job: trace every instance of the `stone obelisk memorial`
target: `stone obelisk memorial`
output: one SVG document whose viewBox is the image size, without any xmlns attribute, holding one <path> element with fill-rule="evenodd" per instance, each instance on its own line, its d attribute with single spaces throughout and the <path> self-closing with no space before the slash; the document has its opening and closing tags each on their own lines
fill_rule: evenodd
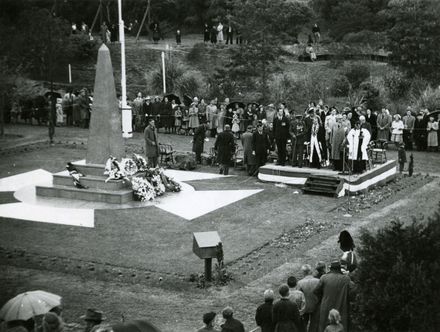
<svg viewBox="0 0 440 332">
<path fill-rule="evenodd" d="M 99 49 L 96 70 L 94 89 L 94 95 L 91 116 L 86 158 L 86 164 L 104 164 L 109 157 L 111 155 L 119 159 L 125 156 L 124 140 L 122 136 L 122 119 L 117 98 L 113 73 L 113 69 L 109 49 L 104 43 Z"/>
<path fill-rule="evenodd" d="M 133 193 L 129 184 L 121 180 L 111 180 L 106 182 L 107 177 L 104 173 L 105 164 L 110 155 L 120 160 L 125 154 L 124 138 L 122 136 L 122 118 L 117 98 L 109 48 L 103 43 L 98 52 L 94 89 L 94 95 L 91 116 L 88 143 L 85 163 L 72 163 L 78 172 L 84 175 L 81 179 L 81 183 L 87 187 L 86 189 L 75 188 L 71 176 L 66 171 L 54 174 L 52 186 L 36 186 L 36 193 L 40 196 L 63 198 L 103 203 L 122 204 L 133 200 Z"/>
</svg>

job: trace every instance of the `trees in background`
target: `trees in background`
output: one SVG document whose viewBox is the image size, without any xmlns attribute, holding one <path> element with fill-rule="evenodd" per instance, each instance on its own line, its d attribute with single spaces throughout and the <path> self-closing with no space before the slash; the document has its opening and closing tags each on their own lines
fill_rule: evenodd
<svg viewBox="0 0 440 332">
<path fill-rule="evenodd" d="M 267 85 L 270 74 L 275 71 L 277 62 L 281 60 L 281 56 L 285 53 L 283 45 L 292 43 L 297 40 L 298 34 L 304 24 L 308 23 L 313 16 L 311 9 L 303 3 L 297 2 L 289 2 L 282 0 L 273 1 L 265 0 L 242 0 L 234 2 L 231 21 L 240 34 L 244 41 L 233 53 L 228 72 L 233 80 L 243 80 L 243 85 L 253 88 L 260 92 L 262 101 L 267 101 Z"/>
<path fill-rule="evenodd" d="M 364 230 L 361 236 L 361 244 L 358 249 L 360 263 L 356 272 L 357 296 L 354 302 L 355 308 L 355 322 L 361 331 L 388 331 L 392 332 L 417 331 L 437 332 L 440 325 L 440 280 L 438 276 L 440 272 L 440 265 L 438 257 L 440 250 L 440 216 L 438 210 L 436 215 L 428 221 L 415 222 L 407 227 L 398 221 L 377 231 Z"/>
</svg>

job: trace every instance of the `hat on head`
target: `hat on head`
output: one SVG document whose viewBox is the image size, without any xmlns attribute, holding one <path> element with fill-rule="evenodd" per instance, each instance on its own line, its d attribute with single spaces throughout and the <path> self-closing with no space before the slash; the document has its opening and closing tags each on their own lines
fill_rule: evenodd
<svg viewBox="0 0 440 332">
<path fill-rule="evenodd" d="M 213 321 L 216 315 L 216 313 L 214 312 L 208 312 L 203 315 L 203 322 L 208 325 L 209 323 Z"/>
<path fill-rule="evenodd" d="M 233 313 L 233 309 L 232 308 L 228 306 L 223 309 L 222 314 L 224 318 L 231 317 L 232 317 Z"/>
<path fill-rule="evenodd" d="M 272 104 L 272 103 L 267 106 L 273 108 L 275 107 L 274 104 Z"/>
<path fill-rule="evenodd" d="M 47 331 L 51 331 L 55 332 L 57 331 L 61 331 L 63 327 L 62 322 L 58 315 L 52 312 L 49 312 L 44 315 L 42 324 L 43 322 L 44 330 Z"/>
<path fill-rule="evenodd" d="M 86 314 L 80 317 L 82 319 L 86 321 L 89 321 L 100 322 L 106 319 L 103 315 L 103 312 L 95 309 L 87 309 Z"/>
<path fill-rule="evenodd" d="M 339 260 L 337 261 L 335 261 L 331 262 L 330 267 L 331 270 L 340 270 L 341 268 L 341 264 Z"/>
<path fill-rule="evenodd" d="M 152 97 L 148 96 L 144 99 L 149 100 L 151 100 L 151 98 Z"/>
<path fill-rule="evenodd" d="M 229 131 L 231 128 L 232 127 L 228 124 L 227 123 L 224 127 L 225 132 L 226 131 Z"/>
</svg>

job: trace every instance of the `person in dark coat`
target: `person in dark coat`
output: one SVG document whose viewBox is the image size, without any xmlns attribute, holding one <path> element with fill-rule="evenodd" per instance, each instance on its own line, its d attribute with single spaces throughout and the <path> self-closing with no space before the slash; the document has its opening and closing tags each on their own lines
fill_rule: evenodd
<svg viewBox="0 0 440 332">
<path fill-rule="evenodd" d="M 303 165 L 304 146 L 305 138 L 305 123 L 301 115 L 297 116 L 291 116 L 290 127 L 289 131 L 292 141 L 292 166 L 297 166 L 301 168 Z"/>
<path fill-rule="evenodd" d="M 198 332 L 206 332 L 210 331 L 213 332 L 218 332 L 218 330 L 214 329 L 214 321 L 216 314 L 217 313 L 212 312 L 208 312 L 203 315 L 203 321 L 205 325 L 205 326 L 197 331 Z"/>
<path fill-rule="evenodd" d="M 244 326 L 240 321 L 234 318 L 233 317 L 233 311 L 231 307 L 226 307 L 222 312 L 223 318 L 226 320 L 225 323 L 221 325 L 222 329 L 221 328 L 221 332 L 243 332 L 245 331 Z"/>
<path fill-rule="evenodd" d="M 152 117 L 151 119 L 150 117 L 148 126 L 146 127 L 144 131 L 144 135 L 146 147 L 146 156 L 148 159 L 149 167 L 153 168 L 157 166 L 158 162 L 159 150 L 157 136 L 157 131 L 155 125 L 155 121 Z"/>
<path fill-rule="evenodd" d="M 160 28 L 158 23 L 154 22 L 152 26 L 152 31 L 154 44 L 157 44 L 159 41 L 161 37 L 161 33 Z"/>
<path fill-rule="evenodd" d="M 196 155 L 196 162 L 200 165 L 202 161 L 201 159 L 201 155 L 203 152 L 204 148 L 204 144 L 206 137 L 207 124 L 203 122 L 200 126 L 195 129 L 193 139 L 193 146 L 192 150 Z"/>
<path fill-rule="evenodd" d="M 259 306 L 256 311 L 255 320 L 257 325 L 261 328 L 261 332 L 274 332 L 275 327 L 272 316 L 273 310 L 274 293 L 270 288 L 264 292 L 264 303 Z"/>
<path fill-rule="evenodd" d="M 340 261 L 333 261 L 330 266 L 330 272 L 321 277 L 318 285 L 314 291 L 315 295 L 321 300 L 319 330 L 320 332 L 324 331 L 327 325 L 327 321 L 330 310 L 334 309 L 338 310 L 341 315 L 342 323 L 345 332 L 350 332 L 349 319 L 349 298 L 354 288 L 354 284 L 348 275 L 342 274 Z"/>
<path fill-rule="evenodd" d="M 161 118 L 163 125 L 165 128 L 165 133 L 171 133 L 172 129 L 174 125 L 174 117 L 172 113 L 173 113 L 172 106 L 170 102 L 167 97 L 164 97 L 164 99 L 161 106 Z"/>
<path fill-rule="evenodd" d="M 217 29 L 216 25 L 213 25 L 210 30 L 210 40 L 212 44 L 216 44 L 217 42 Z"/>
<path fill-rule="evenodd" d="M 204 28 L 204 43 L 206 43 L 210 41 L 210 28 L 208 24 L 209 23 L 205 23 Z"/>
<path fill-rule="evenodd" d="M 284 284 L 279 287 L 279 294 L 281 295 L 281 299 L 274 304 L 273 309 L 273 321 L 275 325 L 275 332 L 302 332 L 302 324 L 298 307 L 295 303 L 289 300 L 289 289 L 288 285 Z"/>
<path fill-rule="evenodd" d="M 252 144 L 253 138 L 252 127 L 250 124 L 247 128 L 246 132 L 242 134 L 241 139 L 242 144 L 243 148 L 243 163 L 246 167 L 246 172 L 247 170 L 248 175 L 253 175 L 255 172 L 256 164 L 255 160 L 255 156 L 253 153 Z"/>
<path fill-rule="evenodd" d="M 252 142 L 252 153 L 255 157 L 256 169 L 254 175 L 258 175 L 259 167 L 263 166 L 266 164 L 269 151 L 270 147 L 270 143 L 269 138 L 267 134 L 263 129 L 263 125 L 260 121 L 257 124 L 257 130 L 253 133 Z"/>
<path fill-rule="evenodd" d="M 367 109 L 366 112 L 365 118 L 367 123 L 369 123 L 371 128 L 371 138 L 372 140 L 376 140 L 377 136 L 377 117 L 373 112 L 372 114 L 371 109 Z"/>
<path fill-rule="evenodd" d="M 287 141 L 289 137 L 289 122 L 282 108 L 280 108 L 277 114 L 274 118 L 273 123 L 274 136 L 277 148 L 278 153 L 278 157 L 277 164 L 278 165 L 284 166 L 286 161 L 286 147 Z"/>
<path fill-rule="evenodd" d="M 220 165 L 219 174 L 229 175 L 228 174 L 232 156 L 235 151 L 235 143 L 233 134 L 231 133 L 231 129 L 229 125 L 225 125 L 223 133 L 218 134 L 215 144 L 214 148 L 217 153 L 217 161 Z"/>
<path fill-rule="evenodd" d="M 155 120 L 155 125 L 158 130 L 162 127 L 162 121 L 161 117 L 162 109 L 162 104 L 161 104 L 159 96 L 156 96 L 153 101 L 151 105 L 151 113 L 150 117 L 154 118 Z"/>
</svg>

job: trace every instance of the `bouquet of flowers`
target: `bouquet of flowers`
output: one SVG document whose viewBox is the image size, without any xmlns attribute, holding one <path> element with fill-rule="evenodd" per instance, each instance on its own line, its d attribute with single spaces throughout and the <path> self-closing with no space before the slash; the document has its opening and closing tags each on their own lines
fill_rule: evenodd
<svg viewBox="0 0 440 332">
<path fill-rule="evenodd" d="M 165 175 L 164 172 L 162 172 L 160 173 L 161 179 L 165 187 L 167 192 L 180 192 L 181 190 L 181 185 L 173 179 Z"/>
<path fill-rule="evenodd" d="M 156 196 L 155 189 L 145 178 L 137 177 L 132 177 L 131 181 L 132 185 L 133 193 L 136 200 L 145 201 L 149 201 L 154 200 L 155 196 Z"/>
<path fill-rule="evenodd" d="M 138 154 L 134 153 L 133 154 L 133 161 L 135 162 L 138 169 L 138 171 L 145 171 L 148 169 L 148 165 L 146 159 L 142 156 Z"/>
<path fill-rule="evenodd" d="M 129 158 L 123 158 L 121 161 L 121 166 L 124 171 L 128 176 L 132 176 L 138 172 L 138 168 L 136 162 Z"/>
<path fill-rule="evenodd" d="M 108 180 L 113 180 L 126 179 L 126 175 L 125 172 L 115 157 L 111 156 L 110 156 L 106 162 L 104 174 L 109 176 L 108 177 L 105 181 L 106 182 L 110 181 Z"/>
</svg>

